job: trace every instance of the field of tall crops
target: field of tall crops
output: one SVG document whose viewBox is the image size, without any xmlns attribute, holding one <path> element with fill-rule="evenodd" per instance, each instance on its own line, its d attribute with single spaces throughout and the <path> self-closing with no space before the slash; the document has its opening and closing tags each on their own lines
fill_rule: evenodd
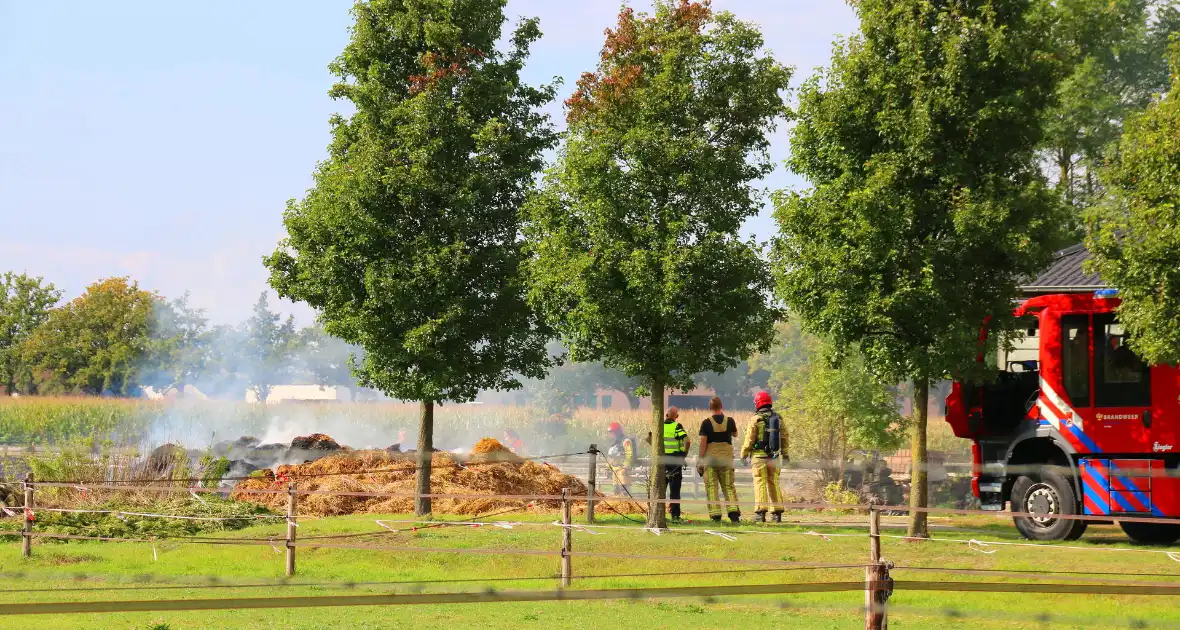
<svg viewBox="0 0 1180 630">
<path fill-rule="evenodd" d="M 162 401 L 68 397 L 0 398 L 0 444 L 15 446 L 54 446 L 90 442 L 96 445 L 147 447 L 168 443 L 198 447 L 247 435 L 269 442 L 289 441 L 292 436 L 320 431 L 331 435 L 341 443 L 356 447 L 381 447 L 416 438 L 420 410 L 416 405 L 397 403 L 310 404 L 289 403 L 269 405 L 219 401 L 180 400 Z M 440 405 L 435 412 L 435 443 L 438 448 L 463 447 L 484 436 L 498 437 L 509 427 L 526 439 L 545 428 L 545 415 L 529 408 L 470 405 Z M 629 428 L 631 433 L 645 435 L 649 411 L 582 409 L 569 420 L 564 437 L 571 444 L 602 442 L 607 424 L 616 420 Z"/>
<path fill-rule="evenodd" d="M 320 432 L 328 434 L 342 444 L 356 448 L 384 448 L 397 443 L 407 450 L 415 447 L 420 412 L 416 405 L 399 403 L 285 404 L 268 405 L 239 402 L 187 400 L 154 401 L 125 399 L 26 397 L 0 399 L 0 445 L 12 447 L 69 447 L 96 451 L 103 447 L 131 448 L 141 453 L 168 442 L 195 449 L 244 436 L 256 437 L 264 443 L 289 443 L 294 436 Z M 524 441 L 526 453 L 534 455 L 581 451 L 593 442 L 603 447 L 607 441 L 606 428 L 614 420 L 623 424 L 629 434 L 641 438 L 647 434 L 650 411 L 579 409 L 560 432 L 556 432 L 544 413 L 530 408 L 459 404 L 436 406 L 434 444 L 439 449 L 467 448 L 483 437 L 501 437 L 505 429 L 514 429 Z M 968 455 L 970 442 L 955 437 L 946 423 L 931 417 L 929 428 L 929 450 L 960 456 Z M 680 419 L 693 436 L 704 411 L 686 411 Z M 739 425 L 744 430 L 746 417 L 738 415 Z"/>
</svg>

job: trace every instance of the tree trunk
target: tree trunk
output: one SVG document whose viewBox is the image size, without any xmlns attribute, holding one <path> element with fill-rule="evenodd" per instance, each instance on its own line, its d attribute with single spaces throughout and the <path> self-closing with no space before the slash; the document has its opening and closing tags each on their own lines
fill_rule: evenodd
<svg viewBox="0 0 1180 630">
<path fill-rule="evenodd" d="M 911 471 L 910 506 L 914 508 L 924 508 L 928 506 L 927 436 L 928 402 L 929 384 L 928 379 L 923 376 L 916 381 L 913 401 L 914 407 L 914 423 L 911 447 L 912 454 Z M 927 513 L 923 511 L 911 511 L 907 537 L 928 538 L 927 521 Z"/>
<path fill-rule="evenodd" d="M 663 464 L 663 428 L 665 395 L 663 378 L 652 378 L 651 389 L 651 436 L 649 486 L 649 508 L 646 526 L 650 528 L 666 528 L 665 504 L 656 500 L 664 499 L 666 495 L 665 482 L 665 470 Z"/>
<path fill-rule="evenodd" d="M 421 410 L 417 450 L 417 469 L 416 476 L 417 486 L 416 493 L 420 495 L 430 494 L 431 490 L 430 478 L 433 447 L 433 434 L 434 402 L 425 400 L 420 403 Z M 415 515 L 420 517 L 431 515 L 431 501 L 429 497 L 420 496 L 415 499 Z"/>
<path fill-rule="evenodd" d="M 1072 203 L 1073 197 L 1073 192 L 1071 166 L 1072 155 L 1068 154 L 1062 149 L 1058 156 L 1059 180 L 1059 187 L 1062 190 L 1063 196 L 1067 203 Z"/>
<path fill-rule="evenodd" d="M 846 421 L 842 418 L 840 423 L 839 438 L 839 451 L 840 455 L 839 466 L 839 474 L 838 478 L 841 489 L 844 489 L 844 482 L 846 470 L 847 444 L 846 427 Z"/>
</svg>

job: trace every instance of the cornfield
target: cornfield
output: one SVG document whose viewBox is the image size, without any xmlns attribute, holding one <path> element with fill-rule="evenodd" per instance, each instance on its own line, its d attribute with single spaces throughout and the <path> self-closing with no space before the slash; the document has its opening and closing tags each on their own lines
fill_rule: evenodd
<svg viewBox="0 0 1180 630">
<path fill-rule="evenodd" d="M 194 448 L 247 435 L 267 440 L 268 434 L 303 434 L 322 431 L 336 438 L 340 443 L 358 447 L 384 447 L 399 441 L 399 433 L 416 436 L 420 412 L 415 404 L 391 403 L 315 404 L 289 403 L 270 405 L 220 401 L 188 400 L 157 401 L 71 397 L 0 398 L 0 445 L 47 447 L 86 444 L 96 447 L 107 446 L 148 448 L 171 442 Z M 440 449 L 468 445 L 483 436 L 499 437 L 506 428 L 515 430 L 527 440 L 545 424 L 545 413 L 529 408 L 449 404 L 435 407 L 435 443 Z M 580 409 L 568 420 L 562 441 L 583 446 L 604 440 L 606 427 L 616 421 L 625 426 L 631 435 L 646 436 L 649 411 Z"/>
</svg>

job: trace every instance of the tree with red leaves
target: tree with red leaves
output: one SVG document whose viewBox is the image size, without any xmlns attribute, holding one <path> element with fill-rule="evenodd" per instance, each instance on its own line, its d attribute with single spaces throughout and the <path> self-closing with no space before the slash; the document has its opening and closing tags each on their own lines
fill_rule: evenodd
<svg viewBox="0 0 1180 630">
<path fill-rule="evenodd" d="M 708 2 L 657 0 L 651 16 L 623 8 L 616 27 L 608 30 L 597 70 L 584 74 L 566 105 L 569 126 L 566 143 L 538 193 L 525 208 L 530 300 L 558 330 L 575 361 L 597 361 L 641 379 L 652 396 L 652 434 L 662 435 L 665 388 L 690 388 L 692 374 L 728 369 L 772 341 L 777 310 L 770 305 L 771 276 L 756 244 L 737 237 L 742 223 L 761 209 L 761 196 L 753 184 L 771 171 L 767 134 L 786 113 L 783 98 L 791 73 L 765 52 L 759 30 L 727 13 L 714 12 Z M 664 527 L 663 440 L 652 440 L 648 526 Z"/>
<path fill-rule="evenodd" d="M 522 378 L 540 378 L 551 361 L 544 345 L 550 335 L 527 304 L 521 275 L 520 208 L 557 137 L 545 115 L 538 110 L 554 98 L 555 86 L 530 87 L 519 78 L 531 45 L 541 36 L 536 20 L 522 20 L 501 47 L 506 0 L 358 0 L 351 41 L 331 67 L 339 79 L 329 94 L 350 101 L 356 112 L 349 117 L 334 116 L 328 158 L 315 170 L 315 185 L 301 202 L 290 202 L 283 221 L 289 236 L 267 260 L 271 285 L 283 296 L 315 307 L 326 332 L 365 349 L 354 370 L 360 382 L 397 398 L 422 403 L 418 447 L 418 493 L 429 494 L 434 406 L 439 402 L 472 400 L 481 389 L 518 389 Z M 421 495 L 414 506 L 417 515 L 430 513 L 430 498 Z"/>
</svg>

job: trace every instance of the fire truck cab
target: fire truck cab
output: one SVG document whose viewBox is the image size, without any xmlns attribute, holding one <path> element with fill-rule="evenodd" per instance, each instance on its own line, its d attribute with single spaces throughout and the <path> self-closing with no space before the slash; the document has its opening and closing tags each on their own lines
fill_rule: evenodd
<svg viewBox="0 0 1180 630">
<path fill-rule="evenodd" d="M 957 436 L 973 440 L 973 490 L 985 510 L 1003 510 L 1009 502 L 1012 512 L 1034 515 L 1014 518 L 1015 526 L 1027 538 L 1037 540 L 1069 540 L 1081 537 L 1089 521 L 1056 518 L 1061 515 L 1093 515 L 1096 521 L 1117 521 L 1119 517 L 1180 517 L 1180 376 L 1175 366 L 1147 366 L 1130 348 L 1115 311 L 1119 302 L 1113 289 L 1093 293 L 1043 295 L 1027 300 L 1014 312 L 1027 328 L 1012 352 L 998 352 L 995 379 L 980 385 L 956 381 L 947 399 L 946 418 Z M 1180 524 L 1118 521 L 1125 533 L 1136 542 L 1170 544 L 1180 539 Z"/>
</svg>

